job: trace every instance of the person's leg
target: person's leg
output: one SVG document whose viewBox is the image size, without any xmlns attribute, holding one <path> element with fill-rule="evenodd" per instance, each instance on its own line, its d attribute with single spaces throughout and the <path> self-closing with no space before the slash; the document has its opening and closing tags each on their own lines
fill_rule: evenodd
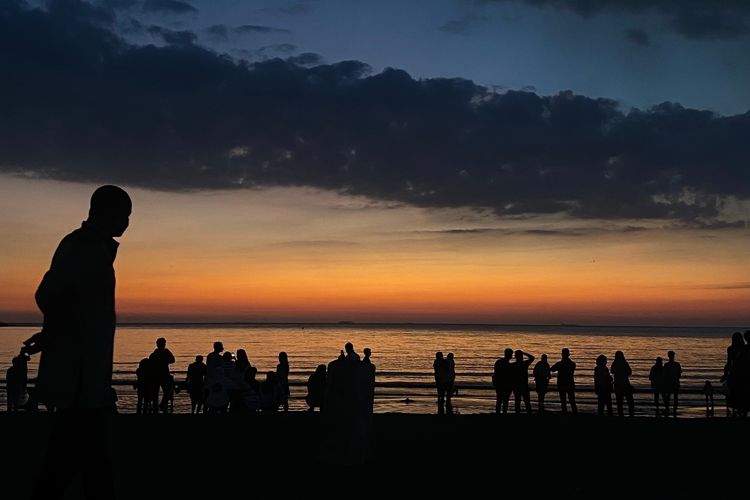
<svg viewBox="0 0 750 500">
<path fill-rule="evenodd" d="M 531 414 L 532 410 L 531 411 L 530 396 L 530 392 L 527 386 L 524 390 L 523 394 L 526 411 L 527 414 Z"/>
<path fill-rule="evenodd" d="M 514 401 L 514 405 L 515 413 L 518 414 L 520 413 L 521 397 L 521 390 L 519 389 L 514 389 L 513 391 Z"/>
<path fill-rule="evenodd" d="M 77 461 L 75 456 L 71 456 L 71 450 L 80 450 L 79 445 L 76 440 L 74 423 L 77 416 L 69 410 L 60 410 L 55 412 L 45 455 L 39 476 L 36 481 L 31 496 L 32 500 L 44 500 L 61 498 L 72 480 L 76 472 L 75 467 Z"/>
<path fill-rule="evenodd" d="M 613 412 L 612 405 L 612 401 L 611 394 L 608 394 L 606 398 L 607 415 L 608 417 L 612 417 Z"/>
<path fill-rule="evenodd" d="M 605 403 L 604 402 L 604 397 L 601 395 L 597 395 L 597 414 L 599 417 L 603 416 Z"/>
<path fill-rule="evenodd" d="M 676 389 L 673 396 L 674 397 L 673 402 L 673 416 L 675 417 L 677 416 L 678 398 L 678 390 Z"/>
<path fill-rule="evenodd" d="M 501 413 L 502 405 L 502 394 L 500 391 L 496 390 L 496 400 L 495 411 L 496 415 Z"/>
<path fill-rule="evenodd" d="M 502 410 L 503 414 L 507 414 L 508 409 L 511 391 L 509 390 L 503 389 L 502 394 Z"/>
<path fill-rule="evenodd" d="M 560 400 L 561 406 L 561 410 L 563 414 L 567 414 L 567 394 L 565 390 L 560 390 L 559 393 Z"/>
<path fill-rule="evenodd" d="M 657 417 L 659 414 L 659 394 L 658 390 L 654 390 L 653 393 L 654 398 L 655 410 Z"/>
<path fill-rule="evenodd" d="M 630 417 L 634 417 L 634 398 L 632 392 L 629 391 L 626 395 L 628 407 L 629 415 Z"/>
<path fill-rule="evenodd" d="M 438 383 L 437 387 L 438 395 L 437 403 L 438 407 L 438 414 L 444 414 L 444 406 L 445 390 L 443 385 Z"/>
<path fill-rule="evenodd" d="M 114 487 L 111 457 L 108 449 L 107 422 L 105 413 L 100 410 L 84 410 L 85 416 L 81 419 L 83 440 L 84 444 L 82 466 L 82 479 L 84 494 L 87 499 L 114 499 Z"/>
<path fill-rule="evenodd" d="M 569 392 L 569 398 L 572 414 L 576 415 L 577 413 L 577 409 L 575 399 L 575 392 L 572 388 Z"/>
<path fill-rule="evenodd" d="M 618 416 L 622 417 L 623 415 L 623 400 L 624 394 L 620 391 L 616 391 L 616 400 L 617 410 Z"/>
</svg>

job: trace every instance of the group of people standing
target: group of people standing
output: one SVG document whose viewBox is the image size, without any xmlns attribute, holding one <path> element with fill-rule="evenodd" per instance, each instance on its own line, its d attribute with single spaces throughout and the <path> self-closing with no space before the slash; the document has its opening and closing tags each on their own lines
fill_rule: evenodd
<svg viewBox="0 0 750 500">
<path fill-rule="evenodd" d="M 176 383 L 169 367 L 176 359 L 166 346 L 166 339 L 160 338 L 156 341 L 157 347 L 149 357 L 141 360 L 136 371 L 137 406 L 136 413 L 141 414 L 172 412 L 174 394 L 184 389 L 189 394 L 191 402 L 191 413 L 216 413 L 246 411 L 277 411 L 281 408 L 287 412 L 289 408 L 289 378 L 290 368 L 287 352 L 280 352 L 275 371 L 267 371 L 263 382 L 256 380 L 258 370 L 250 363 L 245 349 L 238 349 L 235 354 L 225 350 L 222 342 L 216 341 L 211 352 L 207 356 L 197 355 L 194 362 L 189 365 L 184 381 Z M 350 399 L 362 400 L 371 414 L 374 400 L 375 365 L 371 362 L 371 350 L 366 348 L 362 360 L 351 343 L 347 343 L 337 359 L 326 365 L 321 363 L 309 378 L 307 384 L 308 393 L 305 399 L 310 411 L 327 409 L 332 411 L 347 407 Z M 161 403 L 158 395 L 161 388 Z"/>
<path fill-rule="evenodd" d="M 507 414 L 510 396 L 514 396 L 516 413 L 521 413 L 522 402 L 527 413 L 531 413 L 529 378 L 529 369 L 536 357 L 521 350 L 506 348 L 503 356 L 495 362 L 492 378 L 492 385 L 496 392 L 496 414 Z M 607 365 L 608 359 L 604 354 L 597 356 L 594 372 L 594 391 L 597 397 L 598 415 L 612 415 L 612 392 L 616 397 L 618 415 L 623 416 L 625 402 L 630 416 L 635 414 L 634 394 L 635 390 L 630 381 L 633 372 L 622 351 L 617 351 L 610 369 Z M 533 368 L 533 374 L 538 401 L 538 412 L 544 412 L 545 399 L 553 373 L 557 373 L 557 389 L 563 414 L 568 414 L 568 403 L 572 414 L 578 414 L 575 396 L 575 378 L 576 364 L 570 357 L 570 350 L 564 347 L 561 352 L 561 360 L 550 366 L 546 353 L 542 354 L 540 360 Z M 675 351 L 668 351 L 668 363 L 663 363 L 662 358 L 658 356 L 649 376 L 654 394 L 657 416 L 659 413 L 659 399 L 663 401 L 666 416 L 671 400 L 674 414 L 676 416 L 680 383 L 681 367 L 675 360 Z M 438 385 L 438 403 L 440 406 L 441 390 Z"/>
</svg>

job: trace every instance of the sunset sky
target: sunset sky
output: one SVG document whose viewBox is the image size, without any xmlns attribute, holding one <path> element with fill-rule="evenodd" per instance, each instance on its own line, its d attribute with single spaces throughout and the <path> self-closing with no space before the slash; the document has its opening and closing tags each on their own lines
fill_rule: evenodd
<svg viewBox="0 0 750 500">
<path fill-rule="evenodd" d="M 33 295 L 59 240 L 85 220 L 91 191 L 104 182 L 124 186 L 135 207 L 116 260 L 118 313 L 120 321 L 321 321 L 706 325 L 748 326 L 750 315 L 750 2 L 699 0 L 562 0 L 308 1 L 296 2 L 137 0 L 27 2 L 0 0 L 0 211 L 0 321 L 39 321 Z"/>
</svg>

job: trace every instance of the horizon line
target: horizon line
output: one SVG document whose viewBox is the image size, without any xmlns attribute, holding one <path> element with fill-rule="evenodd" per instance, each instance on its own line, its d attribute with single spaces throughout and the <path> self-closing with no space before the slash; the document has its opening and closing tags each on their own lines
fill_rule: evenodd
<svg viewBox="0 0 750 500">
<path fill-rule="evenodd" d="M 118 322 L 115 326 L 257 326 L 349 326 L 353 325 L 372 326 L 451 326 L 484 327 L 555 327 L 604 328 L 662 328 L 667 329 L 690 328 L 701 328 L 705 329 L 716 328 L 727 329 L 736 328 L 743 329 L 739 326 L 703 325 L 660 325 L 638 324 L 592 324 L 570 323 L 502 323 L 430 322 L 411 322 L 407 321 L 395 322 L 345 321 L 336 322 L 316 321 L 303 322 L 299 321 L 136 321 Z M 43 327 L 41 322 L 0 322 L 0 327 Z"/>
</svg>

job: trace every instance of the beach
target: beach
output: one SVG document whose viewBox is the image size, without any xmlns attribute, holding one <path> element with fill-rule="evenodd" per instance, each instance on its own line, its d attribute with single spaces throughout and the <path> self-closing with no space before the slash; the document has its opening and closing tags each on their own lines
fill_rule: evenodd
<svg viewBox="0 0 750 500">
<path fill-rule="evenodd" d="M 730 461 L 732 445 L 742 451 L 747 422 L 741 419 L 627 419 L 593 417 L 464 415 L 456 416 L 374 414 L 370 444 L 360 463 L 350 461 L 351 456 L 336 456 L 323 415 L 298 412 L 285 414 L 220 415 L 140 417 L 114 414 L 107 421 L 107 441 L 113 464 L 115 487 L 119 498 L 185 498 L 214 497 L 249 498 L 265 492 L 276 495 L 296 494 L 336 496 L 356 491 L 377 494 L 424 493 L 459 494 L 463 497 L 484 494 L 500 495 L 512 490 L 537 497 L 561 494 L 626 494 L 672 496 L 677 493 L 722 492 L 733 486 L 732 471 L 740 468 Z M 20 415 L 1 414 L 0 419 L 1 438 L 8 458 L 1 470 L 6 499 L 26 499 L 40 466 L 52 420 L 52 414 Z M 80 484 L 75 482 L 67 498 L 79 498 Z M 70 460 L 76 460 L 76 452 L 71 449 Z"/>
</svg>

